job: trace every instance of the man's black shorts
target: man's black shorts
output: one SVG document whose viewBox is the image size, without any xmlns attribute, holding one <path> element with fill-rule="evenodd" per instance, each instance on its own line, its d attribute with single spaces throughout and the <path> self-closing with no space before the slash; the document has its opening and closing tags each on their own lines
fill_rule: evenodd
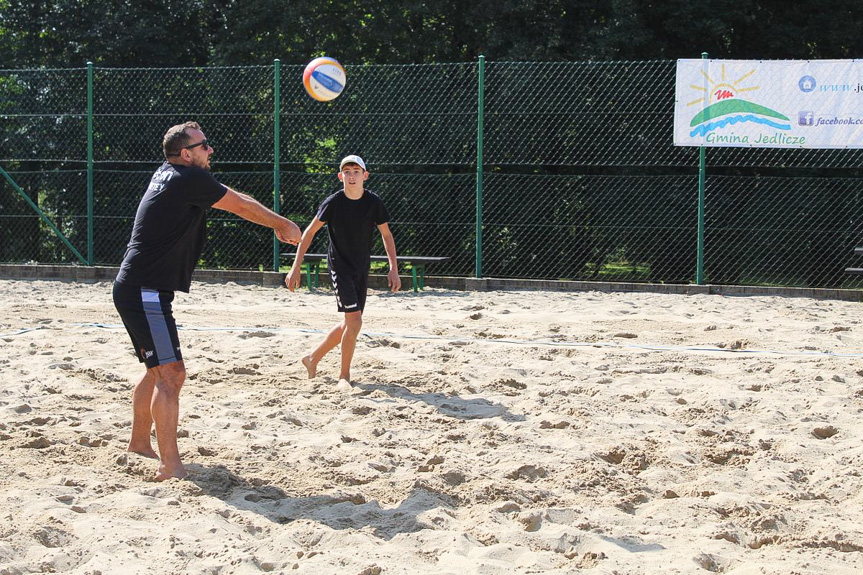
<svg viewBox="0 0 863 575">
<path fill-rule="evenodd" d="M 363 311 L 366 299 L 368 278 L 367 275 L 353 275 L 337 274 L 335 270 L 331 268 L 330 272 L 334 291 L 336 296 L 338 309 L 339 312 L 348 312 Z"/>
<path fill-rule="evenodd" d="M 139 287 L 128 286 L 115 282 L 113 289 L 113 300 L 131 340 L 136 354 L 148 369 L 181 360 L 182 358 L 176 324 L 172 314 L 173 291 L 162 291 Z"/>
</svg>

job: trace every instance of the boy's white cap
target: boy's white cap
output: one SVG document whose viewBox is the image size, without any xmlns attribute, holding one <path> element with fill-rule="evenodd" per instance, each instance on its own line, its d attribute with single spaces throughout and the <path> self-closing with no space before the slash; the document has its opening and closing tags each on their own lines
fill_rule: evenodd
<svg viewBox="0 0 863 575">
<path fill-rule="evenodd" d="M 341 160 L 340 164 L 339 171 L 341 171 L 345 164 L 354 163 L 358 165 L 366 172 L 366 167 L 365 163 L 361 157 L 357 155 L 348 155 Z"/>
</svg>

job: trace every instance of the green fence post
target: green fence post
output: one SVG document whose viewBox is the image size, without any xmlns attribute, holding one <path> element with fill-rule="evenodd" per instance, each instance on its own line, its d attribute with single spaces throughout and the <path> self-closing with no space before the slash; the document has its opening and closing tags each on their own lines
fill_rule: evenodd
<svg viewBox="0 0 863 575">
<path fill-rule="evenodd" d="M 273 192 L 273 211 L 278 214 L 280 210 L 280 60 L 275 58 L 274 63 L 274 147 Z M 276 273 L 280 268 L 280 242 L 274 234 L 273 239 L 273 268 Z"/>
<path fill-rule="evenodd" d="M 699 146 L 699 168 L 698 191 L 698 211 L 697 234 L 697 250 L 696 285 L 703 285 L 704 281 L 704 246 L 705 224 L 705 189 L 706 167 L 706 152 L 704 146 Z M 706 62 L 708 58 L 707 52 L 702 52 L 702 59 Z"/>
<path fill-rule="evenodd" d="M 87 178 L 87 265 L 93 265 L 94 261 L 94 238 L 93 213 L 94 209 L 93 186 L 94 182 L 93 165 L 93 62 L 87 62 Z"/>
<path fill-rule="evenodd" d="M 478 82 L 477 139 L 476 194 L 476 254 L 475 275 L 477 279 L 482 278 L 482 198 L 483 176 L 483 129 L 484 107 L 484 68 L 485 60 L 484 55 L 480 55 L 478 63 Z"/>
</svg>

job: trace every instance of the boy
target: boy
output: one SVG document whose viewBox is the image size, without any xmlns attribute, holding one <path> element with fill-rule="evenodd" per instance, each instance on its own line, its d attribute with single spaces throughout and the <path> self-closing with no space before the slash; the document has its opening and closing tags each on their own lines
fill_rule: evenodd
<svg viewBox="0 0 863 575">
<path fill-rule="evenodd" d="M 337 389 L 347 390 L 351 389 L 350 366 L 362 323 L 362 314 L 366 298 L 374 226 L 379 229 L 389 262 L 388 284 L 392 292 L 398 291 L 401 286 L 393 237 L 388 225 L 389 215 L 381 199 L 370 190 L 364 190 L 364 182 L 370 177 L 363 159 L 356 155 L 350 155 L 341 160 L 338 176 L 344 189 L 327 197 L 320 206 L 315 217 L 303 233 L 293 265 L 285 281 L 291 292 L 300 285 L 302 260 L 316 233 L 326 224 L 329 236 L 328 263 L 339 312 L 344 312 L 344 319 L 331 330 L 315 350 L 301 359 L 310 379 L 315 377 L 318 363 L 326 353 L 341 343 L 341 365 Z"/>
</svg>

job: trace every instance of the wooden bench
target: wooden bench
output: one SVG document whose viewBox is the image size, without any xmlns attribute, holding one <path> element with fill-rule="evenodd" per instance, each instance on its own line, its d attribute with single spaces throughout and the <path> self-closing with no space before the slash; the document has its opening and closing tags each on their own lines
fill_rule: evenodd
<svg viewBox="0 0 863 575">
<path fill-rule="evenodd" d="M 452 258 L 449 257 L 400 256 L 399 256 L 397 256 L 397 263 L 405 263 L 411 266 L 412 281 L 414 293 L 424 288 L 425 265 L 429 263 L 444 262 Z M 310 289 L 319 285 L 319 271 L 321 263 L 327 259 L 327 254 L 313 253 L 305 253 L 302 266 L 306 266 L 307 276 L 307 287 Z M 388 262 L 388 257 L 383 255 L 371 255 L 371 262 Z M 291 265 L 295 258 L 296 253 L 284 253 L 280 256 Z"/>
<path fill-rule="evenodd" d="M 853 267 L 851 268 L 845 268 L 845 272 L 850 274 L 854 274 L 858 275 L 863 274 L 863 268 L 857 268 Z M 863 247 L 856 247 L 854 250 L 854 254 L 859 256 L 863 255 Z"/>
</svg>

